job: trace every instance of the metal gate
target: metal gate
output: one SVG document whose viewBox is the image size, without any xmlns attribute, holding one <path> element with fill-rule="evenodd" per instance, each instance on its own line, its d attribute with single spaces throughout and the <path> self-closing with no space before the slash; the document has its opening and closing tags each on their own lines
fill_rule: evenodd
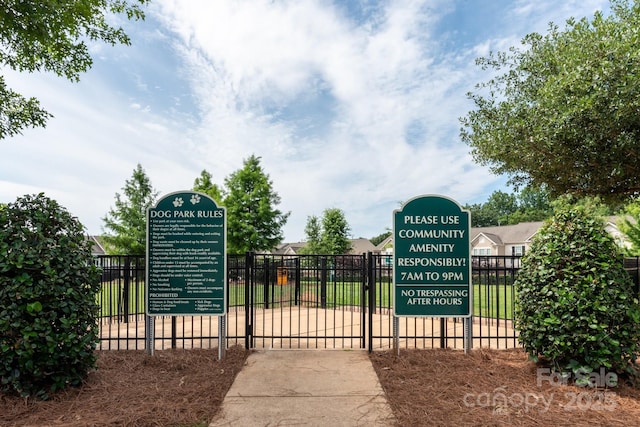
<svg viewBox="0 0 640 427">
<path fill-rule="evenodd" d="M 273 255 L 251 254 L 246 255 L 245 265 L 246 333 L 246 348 L 365 348 L 367 301 L 367 256 Z"/>
</svg>

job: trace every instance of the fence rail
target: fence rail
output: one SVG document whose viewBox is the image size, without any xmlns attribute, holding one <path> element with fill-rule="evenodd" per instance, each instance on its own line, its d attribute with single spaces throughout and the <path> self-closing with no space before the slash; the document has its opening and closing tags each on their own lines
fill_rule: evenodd
<svg viewBox="0 0 640 427">
<path fill-rule="evenodd" d="M 352 347 L 374 349 L 392 348 L 393 344 L 393 271 L 389 255 L 368 254 L 359 255 L 329 256 L 309 255 L 259 255 L 227 256 L 227 286 L 226 345 L 243 345 L 247 347 L 319 348 Z M 148 326 L 145 314 L 145 259 L 138 256 L 101 256 L 96 258 L 96 264 L 102 271 L 102 285 L 100 295 L 100 349 L 144 349 Z M 513 284 L 520 268 L 520 256 L 473 256 L 472 262 L 473 310 L 473 347 L 505 348 L 518 346 L 517 333 L 513 327 L 513 313 L 516 296 Z M 218 347 L 218 316 L 157 316 L 154 323 L 154 345 L 156 349 L 201 347 L 210 348 Z M 405 348 L 444 347 L 463 348 L 464 340 L 462 318 L 403 318 L 399 322 L 400 345 Z M 625 266 L 639 291 L 640 258 L 627 258 Z"/>
</svg>

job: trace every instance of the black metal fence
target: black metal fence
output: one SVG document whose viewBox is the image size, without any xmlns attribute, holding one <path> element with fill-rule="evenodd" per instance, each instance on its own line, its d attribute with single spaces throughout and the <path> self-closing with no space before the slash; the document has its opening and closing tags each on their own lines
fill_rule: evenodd
<svg viewBox="0 0 640 427">
<path fill-rule="evenodd" d="M 361 255 L 328 256 L 308 255 L 262 255 L 228 256 L 227 289 L 228 312 L 225 319 L 227 345 L 242 345 L 248 348 L 353 348 L 384 349 L 393 347 L 393 291 L 392 260 L 390 256 L 370 253 Z M 127 256 L 102 256 L 95 259 L 102 272 L 102 290 L 99 296 L 101 308 L 100 328 L 102 349 L 144 349 L 148 325 L 145 319 L 145 265 L 143 257 Z M 513 327 L 513 312 L 516 295 L 513 284 L 520 266 L 520 256 L 473 256 L 472 261 L 473 304 L 472 343 L 474 347 L 508 348 L 518 346 L 517 333 Z M 167 348 L 218 347 L 218 316 L 157 316 L 154 323 L 154 347 L 160 349 Z M 463 321 L 458 318 L 430 318 L 404 317 L 399 319 L 398 337 L 402 348 L 448 347 L 464 348 Z M 638 290 L 640 259 L 630 258 L 624 262 Z"/>
</svg>

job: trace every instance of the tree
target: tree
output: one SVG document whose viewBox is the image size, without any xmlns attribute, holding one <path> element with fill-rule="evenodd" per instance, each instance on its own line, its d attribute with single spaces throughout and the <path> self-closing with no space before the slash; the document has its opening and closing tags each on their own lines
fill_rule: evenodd
<svg viewBox="0 0 640 427">
<path fill-rule="evenodd" d="M 115 196 L 115 208 L 111 208 L 103 220 L 105 228 L 113 233 L 102 235 L 108 253 L 124 255 L 144 255 L 146 251 L 146 212 L 148 208 L 153 206 L 157 198 L 158 194 L 151 185 L 150 181 L 141 165 L 137 164 L 131 179 L 126 181 L 125 185 L 122 189 L 124 193 L 124 198 L 117 192 Z"/>
<path fill-rule="evenodd" d="M 343 211 L 337 208 L 330 208 L 324 210 L 321 221 L 315 216 L 308 217 L 307 224 L 305 228 L 308 243 L 303 253 L 316 254 L 341 255 L 347 253 L 351 248 L 351 242 L 349 238 L 350 227 L 346 219 Z"/>
<path fill-rule="evenodd" d="M 193 191 L 201 192 L 210 196 L 216 203 L 216 204 L 220 205 L 222 200 L 222 191 L 217 185 L 212 182 L 212 176 L 207 170 L 203 170 L 198 178 L 196 178 L 194 182 Z"/>
<path fill-rule="evenodd" d="M 392 232 L 388 229 L 386 229 L 388 230 L 381 234 L 370 239 L 369 239 L 371 243 L 375 246 L 379 245 L 379 244 L 392 234 Z"/>
<path fill-rule="evenodd" d="M 97 294 L 100 288 L 100 275 L 93 262 L 90 242 L 86 239 L 83 225 L 58 203 L 42 194 L 24 196 L 0 210 L 0 314 L 0 391 L 47 399 L 50 393 L 70 385 L 79 385 L 96 363 L 95 347 L 99 340 Z"/>
<path fill-rule="evenodd" d="M 601 195 L 607 202 L 622 200 L 640 191 L 640 88 L 639 79 L 640 55 L 640 2 L 628 0 L 611 0 L 611 14 L 606 18 L 598 11 L 592 19 L 569 19 L 563 32 L 552 24 L 545 36 L 533 32 L 523 39 L 521 50 L 513 47 L 507 52 L 501 52 L 476 60 L 485 69 L 494 69 L 498 75 L 476 87 L 477 91 L 468 95 L 477 107 L 462 119 L 461 139 L 471 146 L 474 159 L 497 173 L 507 174 L 514 185 L 531 184 L 538 187 L 545 184 L 552 197 L 567 193 L 582 195 Z"/>
<path fill-rule="evenodd" d="M 558 371 L 569 369 L 575 372 L 579 369 L 594 372 L 603 367 L 622 373 L 632 371 L 640 348 L 640 330 L 636 327 L 640 321 L 640 305 L 635 297 L 631 280 L 624 268 L 617 246 L 603 227 L 604 219 L 597 214 L 598 210 L 592 200 L 575 206 L 560 202 L 552 219 L 546 222 L 536 235 L 530 250 L 524 257 L 515 284 L 517 294 L 515 310 L 515 324 L 524 348 L 535 361 L 540 357 L 550 361 Z"/>
<path fill-rule="evenodd" d="M 80 73 L 86 72 L 92 66 L 92 59 L 86 41 L 103 41 L 112 45 L 119 44 L 130 45 L 130 40 L 122 28 L 109 25 L 108 15 L 119 14 L 135 20 L 144 19 L 142 8 L 149 0 L 44 0 L 42 1 L 4 1 L 0 13 L 0 64 L 13 70 L 21 72 L 34 72 L 39 71 L 52 72 L 71 81 L 79 81 Z M 41 107 L 36 97 L 27 98 L 9 88 L 6 84 L 4 78 L 0 75 L 0 139 L 19 134 L 27 127 L 43 127 L 51 115 Z"/>
<path fill-rule="evenodd" d="M 317 254 L 322 253 L 321 246 L 321 239 L 322 229 L 321 225 L 317 216 L 313 215 L 307 218 L 307 222 L 305 228 L 306 241 L 307 243 L 305 247 L 301 248 L 301 253 L 306 254 Z"/>
<path fill-rule="evenodd" d="M 338 255 L 346 254 L 351 248 L 351 243 L 349 237 L 350 227 L 346 219 L 343 211 L 337 208 L 331 208 L 324 211 L 322 219 L 322 224 L 321 247 L 324 253 Z"/>
<path fill-rule="evenodd" d="M 280 202 L 280 196 L 273 190 L 271 181 L 260 165 L 260 158 L 252 154 L 248 159 L 244 160 L 242 168 L 232 173 L 225 181 L 226 194 L 224 200 L 224 204 L 227 210 L 227 249 L 229 253 L 243 253 L 249 251 L 269 250 L 275 248 L 283 239 L 282 229 L 289 217 L 289 213 L 284 213 L 275 208 Z"/>
</svg>

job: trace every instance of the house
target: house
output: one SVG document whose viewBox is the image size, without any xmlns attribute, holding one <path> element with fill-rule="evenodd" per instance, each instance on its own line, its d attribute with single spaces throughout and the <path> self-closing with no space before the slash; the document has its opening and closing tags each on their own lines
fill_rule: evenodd
<svg viewBox="0 0 640 427">
<path fill-rule="evenodd" d="M 525 254 L 531 246 L 532 240 L 535 235 L 543 224 L 542 220 L 535 222 L 525 222 L 513 225 L 482 227 L 471 227 L 470 234 L 471 255 L 520 256 Z M 631 247 L 625 235 L 618 228 L 619 217 L 612 216 L 607 218 L 604 228 L 613 238 L 618 245 L 622 247 Z M 380 254 L 393 255 L 393 235 L 390 235 L 376 247 Z"/>
<path fill-rule="evenodd" d="M 362 238 L 350 240 L 351 244 L 351 250 L 346 254 L 360 254 L 369 252 L 378 253 L 376 248 L 368 239 Z M 299 242 L 295 243 L 284 243 L 279 246 L 271 253 L 275 255 L 295 255 L 299 254 L 302 248 L 306 247 L 307 242 Z"/>
<path fill-rule="evenodd" d="M 91 244 L 91 252 L 92 256 L 97 256 L 106 255 L 106 252 L 104 248 L 100 242 L 98 236 L 86 236 L 86 238 Z"/>
<path fill-rule="evenodd" d="M 307 243 L 305 242 L 298 242 L 294 243 L 283 243 L 278 246 L 271 254 L 278 255 L 295 255 L 299 254 L 302 248 L 306 247 Z"/>
<path fill-rule="evenodd" d="M 526 251 L 530 248 L 533 236 L 537 233 L 538 229 L 542 226 L 543 222 L 526 222 L 513 225 L 482 227 L 474 227 L 470 229 L 470 233 L 471 255 L 524 255 Z"/>
</svg>

